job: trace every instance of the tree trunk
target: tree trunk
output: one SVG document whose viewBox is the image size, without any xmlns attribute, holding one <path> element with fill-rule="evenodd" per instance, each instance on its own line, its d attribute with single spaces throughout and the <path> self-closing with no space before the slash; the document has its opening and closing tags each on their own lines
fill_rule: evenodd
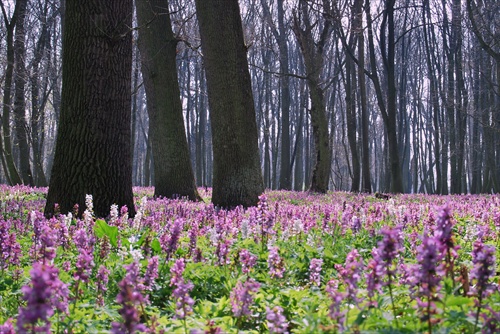
<svg viewBox="0 0 500 334">
<path fill-rule="evenodd" d="M 204 102 L 204 97 L 202 93 L 205 92 L 205 86 L 204 82 L 203 71 L 199 70 L 196 76 L 198 81 L 198 88 L 197 92 L 198 100 L 198 125 L 196 143 L 196 182 L 199 187 L 207 185 L 205 176 L 206 174 L 205 154 L 206 148 L 205 141 L 206 125 L 206 110 Z"/>
<path fill-rule="evenodd" d="M 31 143 L 33 151 L 33 159 L 34 181 L 36 186 L 42 187 L 46 187 L 48 183 L 45 175 L 42 155 L 44 142 L 43 143 L 44 136 L 42 131 L 44 123 L 45 108 L 50 90 L 45 88 L 40 95 L 40 64 L 44 51 L 50 46 L 49 25 L 47 21 L 47 13 L 48 7 L 46 7 L 42 18 L 43 26 L 36 47 L 32 63 L 30 76 L 31 94 Z M 49 86 L 46 80 L 44 87 Z"/>
<path fill-rule="evenodd" d="M 26 53 L 25 40 L 26 36 L 25 23 L 27 0 L 18 0 L 15 4 L 19 6 L 19 10 L 17 19 L 14 45 L 15 59 L 15 83 L 14 106 L 14 121 L 16 138 L 15 142 L 19 148 L 19 168 L 23 184 L 27 185 L 34 186 L 33 177 L 30 164 L 30 149 L 28 143 L 26 116 L 26 109 L 25 92 L 27 73 L 25 63 Z"/>
<path fill-rule="evenodd" d="M 354 62 L 350 56 L 346 54 L 345 63 L 346 69 L 345 74 L 346 84 L 345 82 L 346 98 L 346 116 L 347 134 L 349 146 L 351 152 L 352 172 L 351 192 L 359 192 L 361 173 L 359 156 L 358 156 L 357 133 L 356 98 L 356 71 Z M 349 44 L 353 47 L 354 40 L 352 39 Z"/>
<path fill-rule="evenodd" d="M 365 46 L 364 33 L 362 27 L 362 10 L 363 0 L 356 0 L 354 5 L 356 12 L 357 33 L 358 41 L 358 60 L 359 64 L 358 71 L 358 76 L 360 100 L 361 120 L 362 154 L 361 161 L 362 159 L 362 192 L 370 193 L 372 189 L 371 187 L 370 164 L 369 135 L 369 119 L 367 102 L 366 83 L 364 70 L 365 66 Z"/>
<path fill-rule="evenodd" d="M 62 214 L 72 211 L 74 204 L 79 204 L 79 215 L 85 210 L 85 198 L 87 194 L 93 195 L 94 212 L 97 217 L 107 217 L 111 205 L 116 204 L 120 206 L 126 205 L 131 216 L 135 215 L 132 187 L 132 174 L 130 149 L 131 137 L 131 99 L 132 35 L 130 29 L 132 25 L 132 0 L 109 0 L 101 2 L 67 1 L 66 6 L 63 40 L 64 49 L 63 58 L 63 83 L 60 122 L 56 142 L 54 161 L 45 210 L 45 216 L 54 215 L 54 205 L 58 203 Z"/>
<path fill-rule="evenodd" d="M 324 57 L 323 53 L 327 38 L 329 37 L 331 29 L 331 23 L 326 20 L 322 28 L 319 41 L 315 43 L 312 33 L 312 26 L 309 17 L 308 6 L 305 1 L 301 0 L 299 4 L 301 13 L 300 20 L 295 15 L 293 27 L 303 57 L 307 75 L 307 81 L 311 103 L 310 113 L 311 117 L 312 132 L 314 143 L 314 165 L 312 173 L 311 184 L 309 190 L 313 192 L 326 193 L 328 190 L 331 162 L 331 152 L 329 144 L 329 140 L 328 123 L 325 110 L 324 93 L 320 85 L 320 74 L 323 67 Z"/>
<path fill-rule="evenodd" d="M 139 46 L 143 77 L 147 99 L 147 106 L 153 155 L 154 159 L 154 183 L 155 189 L 154 196 L 171 198 L 178 197 L 187 197 L 191 200 L 200 200 L 196 187 L 185 130 L 177 71 L 176 56 L 176 48 L 178 41 L 173 34 L 167 2 L 162 0 L 136 0 L 137 15 L 139 26 Z"/>
<path fill-rule="evenodd" d="M 22 184 L 21 178 L 16 168 L 12 154 L 12 146 L 10 126 L 10 116 L 12 99 L 11 99 L 15 57 L 14 48 L 14 30 L 23 2 L 18 0 L 12 18 L 9 23 L 3 7 L 3 3 L 1 3 L 6 27 L 6 55 L 7 65 L 5 71 L 5 76 L 3 96 L 3 113 L 2 117 L 3 145 L 0 147 L 3 161 L 5 160 L 4 169 L 6 177 L 11 185 Z"/>
<path fill-rule="evenodd" d="M 259 158 L 258 143 L 258 136 L 252 90 L 241 21 L 239 6 L 237 1 L 212 0 L 196 0 L 196 7 L 200 30 L 208 92 L 211 119 L 214 161 L 213 172 L 213 190 L 212 201 L 216 206 L 225 207 L 233 207 L 241 205 L 245 207 L 254 206 L 258 204 L 258 197 L 264 190 Z"/>
</svg>

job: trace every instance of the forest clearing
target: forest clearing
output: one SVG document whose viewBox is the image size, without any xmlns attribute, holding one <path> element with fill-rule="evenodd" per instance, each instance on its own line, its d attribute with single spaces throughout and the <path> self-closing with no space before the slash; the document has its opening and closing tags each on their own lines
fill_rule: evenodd
<svg viewBox="0 0 500 334">
<path fill-rule="evenodd" d="M 152 199 L 153 188 L 133 188 L 137 214 L 129 219 L 126 208 L 112 207 L 106 219 L 93 217 L 91 196 L 87 196 L 87 206 L 82 219 L 76 219 L 71 214 L 45 219 L 42 213 L 47 190 L 39 188 L 2 186 L 0 194 L 1 206 L 0 233 L 1 260 L 0 293 L 0 333 L 43 332 L 66 333 L 267 333 L 422 333 L 497 333 L 500 329 L 500 298 L 497 248 L 500 241 L 500 195 L 394 195 L 387 200 L 368 195 L 337 192 L 317 196 L 306 192 L 269 191 L 259 197 L 259 206 L 246 209 L 222 210 L 210 204 L 211 189 L 199 188 L 203 201 L 195 202 L 179 199 Z"/>
</svg>

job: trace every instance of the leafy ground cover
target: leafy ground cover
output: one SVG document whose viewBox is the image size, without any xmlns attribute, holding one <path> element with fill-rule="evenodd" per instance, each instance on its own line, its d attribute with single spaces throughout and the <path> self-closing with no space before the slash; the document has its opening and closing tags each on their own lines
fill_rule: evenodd
<svg viewBox="0 0 500 334">
<path fill-rule="evenodd" d="M 130 219 L 125 209 L 112 206 L 108 218 L 93 217 L 91 195 L 87 199 L 87 210 L 83 219 L 76 219 L 70 214 L 46 220 L 42 213 L 46 189 L 0 186 L 0 333 L 46 332 L 65 333 L 131 333 L 135 332 L 166 333 L 334 333 L 339 332 L 360 333 L 498 333 L 500 329 L 500 296 L 497 258 L 500 239 L 500 195 L 460 196 L 398 195 L 386 200 L 373 196 L 337 192 L 322 196 L 295 192 L 271 191 L 261 196 L 259 206 L 251 209 L 218 210 L 209 204 L 210 190 L 201 190 L 205 202 L 194 203 L 181 200 L 152 199 L 152 188 L 135 188 L 138 215 Z"/>
</svg>

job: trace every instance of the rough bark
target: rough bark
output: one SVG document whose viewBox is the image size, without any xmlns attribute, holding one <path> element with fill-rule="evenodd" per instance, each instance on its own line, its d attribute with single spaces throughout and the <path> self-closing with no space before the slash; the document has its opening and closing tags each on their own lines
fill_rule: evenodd
<svg viewBox="0 0 500 334">
<path fill-rule="evenodd" d="M 252 91 L 242 27 L 238 1 L 212 0 L 196 0 L 196 7 L 200 30 L 207 84 L 213 141 L 213 190 L 212 201 L 214 205 L 222 207 L 253 206 L 258 203 L 258 197 L 264 190 L 260 166 L 258 146 L 258 137 Z"/>
<path fill-rule="evenodd" d="M 178 41 L 173 34 L 168 6 L 168 2 L 161 0 L 136 0 L 137 15 L 139 26 L 139 47 L 141 55 L 141 64 L 147 100 L 147 106 L 154 163 L 154 175 L 155 197 L 165 197 L 169 198 L 182 197 L 187 197 L 191 200 L 200 200 L 196 187 L 193 170 L 191 164 L 183 117 L 182 105 L 178 80 L 176 58 Z"/>
<path fill-rule="evenodd" d="M 107 216 L 111 205 L 127 206 L 131 217 L 135 214 L 132 189 L 132 174 L 130 149 L 131 137 L 131 90 L 132 44 L 130 28 L 132 24 L 132 0 L 108 0 L 106 1 L 68 1 L 66 5 L 63 40 L 63 82 L 60 120 L 56 143 L 54 161 L 45 210 L 46 217 L 54 214 L 54 205 L 58 203 L 62 214 L 72 210 L 74 205 L 79 204 L 79 215 L 85 210 L 85 194 L 93 194 L 95 215 L 99 217 Z"/>
</svg>

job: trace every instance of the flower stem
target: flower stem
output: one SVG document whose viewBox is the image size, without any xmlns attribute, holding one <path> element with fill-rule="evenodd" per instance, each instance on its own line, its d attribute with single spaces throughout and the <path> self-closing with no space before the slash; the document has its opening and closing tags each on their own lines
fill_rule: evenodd
<svg viewBox="0 0 500 334">
<path fill-rule="evenodd" d="M 399 328 L 399 326 L 396 315 L 396 309 L 395 305 L 394 300 L 392 289 L 391 280 L 391 276 L 389 273 L 388 278 L 388 287 L 391 301 L 393 313 L 394 320 L 396 325 L 396 328 Z"/>
</svg>

